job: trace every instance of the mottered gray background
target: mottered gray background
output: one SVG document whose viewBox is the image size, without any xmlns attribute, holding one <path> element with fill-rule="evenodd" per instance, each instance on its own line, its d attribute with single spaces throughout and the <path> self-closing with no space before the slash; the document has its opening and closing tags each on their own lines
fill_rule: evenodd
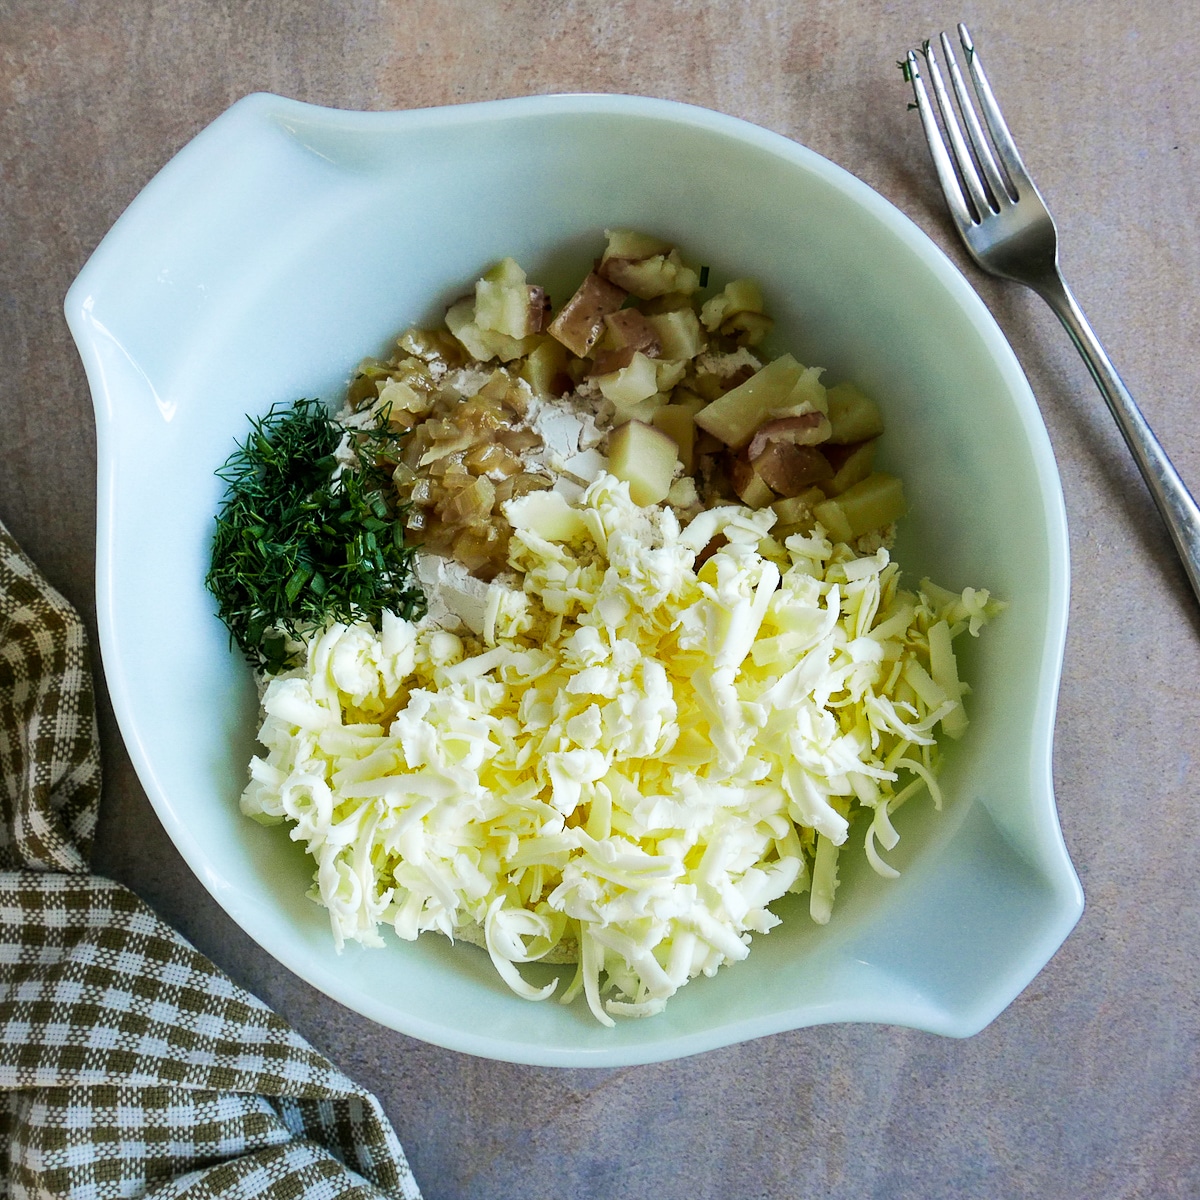
<svg viewBox="0 0 1200 1200">
<path fill-rule="evenodd" d="M 795 138 L 859 176 L 906 212 L 961 265 L 1005 330 L 1040 401 L 1061 472 L 1071 532 L 1073 589 L 1053 767 L 1061 821 L 1089 903 L 1081 923 L 1043 973 L 991 1027 L 964 1043 L 893 1028 L 838 1026 L 798 1031 L 661 1065 L 609 1071 L 558 1071 L 482 1061 L 412 1041 L 344 1010 L 281 968 L 233 925 L 174 851 L 134 776 L 98 677 L 106 779 L 95 866 L 123 882 L 383 1101 L 428 1200 L 519 1197 L 798 1198 L 1195 1197 L 1200 1191 L 1200 1021 L 1195 964 L 1199 953 L 1200 613 L 1142 483 L 1067 336 L 1036 297 L 973 271 L 950 228 L 896 61 L 923 38 L 968 21 L 1026 159 L 1059 222 L 1067 277 L 1182 475 L 1200 490 L 1197 384 L 1200 379 L 1200 82 L 1194 69 L 1200 7 L 1096 0 L 960 0 L 958 7 L 908 0 L 707 3 L 702 0 L 412 0 L 0 0 L 0 519 L 88 622 L 94 638 L 95 442 L 90 397 L 60 309 L 66 288 L 106 230 L 161 165 L 236 98 L 260 89 L 330 106 L 376 109 L 437 105 L 553 91 L 627 91 L 707 105 Z"/>
</svg>

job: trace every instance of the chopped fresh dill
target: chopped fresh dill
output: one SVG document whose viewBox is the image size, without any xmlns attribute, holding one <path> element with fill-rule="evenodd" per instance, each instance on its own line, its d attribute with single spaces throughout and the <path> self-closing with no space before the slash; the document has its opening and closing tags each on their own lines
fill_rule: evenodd
<svg viewBox="0 0 1200 1200">
<path fill-rule="evenodd" d="M 389 430 L 386 411 L 379 414 L 375 428 L 346 431 L 319 400 L 301 399 L 292 404 L 275 404 L 263 418 L 251 421 L 251 433 L 216 473 L 228 488 L 217 518 L 207 583 L 232 638 L 252 665 L 273 674 L 300 664 L 288 642 L 331 621 L 377 620 L 385 609 L 410 618 L 424 613 L 424 597 L 412 574 L 413 548 L 405 544 L 402 513 L 389 477 L 400 435 Z M 348 431 L 359 465 L 338 467 L 337 449 Z"/>
<path fill-rule="evenodd" d="M 911 67 L 907 58 L 903 60 L 897 60 L 896 65 L 902 72 L 903 79 L 907 82 L 912 82 Z"/>
<path fill-rule="evenodd" d="M 707 265 L 700 266 L 698 286 L 703 289 L 708 286 L 709 268 Z"/>
</svg>

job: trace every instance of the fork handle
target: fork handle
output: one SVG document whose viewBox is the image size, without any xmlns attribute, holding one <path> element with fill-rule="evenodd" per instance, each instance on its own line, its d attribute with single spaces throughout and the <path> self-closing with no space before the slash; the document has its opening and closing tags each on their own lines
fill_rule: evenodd
<svg viewBox="0 0 1200 1200">
<path fill-rule="evenodd" d="M 1141 472 L 1176 547 L 1194 593 L 1200 600 L 1200 510 L 1132 397 L 1060 273 L 1056 271 L 1033 286 L 1058 316 L 1087 365 Z"/>
</svg>

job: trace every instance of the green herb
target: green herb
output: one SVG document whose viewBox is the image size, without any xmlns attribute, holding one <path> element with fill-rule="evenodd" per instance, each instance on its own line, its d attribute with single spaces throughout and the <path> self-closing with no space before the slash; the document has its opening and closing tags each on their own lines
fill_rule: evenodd
<svg viewBox="0 0 1200 1200">
<path fill-rule="evenodd" d="M 912 82 L 911 68 L 908 59 L 896 60 L 896 65 L 902 72 L 903 79 L 907 82 Z"/>
<path fill-rule="evenodd" d="M 701 288 L 707 287 L 709 275 L 709 267 L 705 265 L 700 266 L 698 286 Z"/>
<path fill-rule="evenodd" d="M 217 519 L 207 586 L 217 599 L 219 614 L 250 663 L 271 673 L 299 665 L 287 642 L 331 621 L 377 620 L 385 609 L 410 618 L 423 614 L 425 599 L 410 570 L 413 551 L 404 541 L 403 516 L 389 477 L 400 435 L 389 430 L 386 411 L 379 415 L 374 429 L 350 431 L 359 465 L 339 470 L 335 452 L 347 431 L 331 417 L 321 401 L 302 399 L 291 405 L 277 405 L 252 425 L 251 433 L 217 473 L 228 488 Z"/>
</svg>

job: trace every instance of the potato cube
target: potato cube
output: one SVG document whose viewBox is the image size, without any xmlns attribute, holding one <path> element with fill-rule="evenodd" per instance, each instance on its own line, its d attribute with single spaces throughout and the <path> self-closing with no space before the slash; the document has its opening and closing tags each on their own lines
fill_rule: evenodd
<svg viewBox="0 0 1200 1200">
<path fill-rule="evenodd" d="M 764 480 L 776 494 L 786 497 L 793 497 L 830 477 L 833 471 L 827 460 L 815 446 L 776 441 L 767 444 L 762 453 L 750 460 L 756 474 Z"/>
<path fill-rule="evenodd" d="M 680 387 L 673 393 L 672 404 L 687 408 L 694 415 L 707 405 L 708 401 L 686 388 Z"/>
<path fill-rule="evenodd" d="M 738 455 L 730 464 L 730 482 L 743 504 L 752 509 L 761 509 L 772 503 L 777 497 L 771 488 L 744 456 Z"/>
<path fill-rule="evenodd" d="M 648 299 L 674 292 L 689 294 L 698 287 L 698 275 L 693 269 L 686 266 L 676 250 L 639 260 L 611 257 L 602 262 L 598 272 L 605 278 L 640 299 Z"/>
<path fill-rule="evenodd" d="M 774 326 L 773 318 L 761 313 L 742 312 L 734 315 L 721 324 L 721 334 L 734 337 L 736 344 L 740 346 L 757 346 L 767 335 Z"/>
<path fill-rule="evenodd" d="M 830 423 L 825 414 L 817 411 L 809 411 L 798 415 L 771 418 L 758 427 L 748 445 L 748 456 L 752 462 L 773 442 L 788 442 L 795 445 L 814 446 L 827 440 L 830 430 Z"/>
<path fill-rule="evenodd" d="M 684 405 L 670 404 L 657 410 L 653 417 L 653 425 L 669 436 L 676 444 L 679 459 L 686 474 L 691 475 L 695 469 L 695 450 L 696 430 L 694 412 Z"/>
<path fill-rule="evenodd" d="M 488 270 L 476 284 L 474 322 L 481 330 L 499 333 L 515 339 L 524 338 L 540 329 L 541 312 L 534 313 L 535 298 L 530 294 L 535 291 L 539 300 L 542 294 L 540 290 L 527 287 L 525 272 L 513 258 L 506 258 Z"/>
<path fill-rule="evenodd" d="M 647 316 L 658 315 L 683 308 L 692 309 L 692 295 L 682 292 L 676 291 L 666 293 L 642 302 L 640 306 L 642 312 Z"/>
<path fill-rule="evenodd" d="M 732 448 L 738 449 L 747 444 L 758 427 L 778 409 L 785 407 L 796 384 L 805 370 L 791 355 L 785 354 L 769 363 L 743 383 L 724 394 L 700 411 L 696 419 L 698 425 Z"/>
<path fill-rule="evenodd" d="M 568 372 L 568 351 L 559 341 L 543 334 L 520 367 L 520 375 L 538 395 L 560 396 L 571 390 L 573 385 Z"/>
<path fill-rule="evenodd" d="M 502 362 L 510 362 L 527 354 L 535 344 L 533 337 L 515 338 L 494 330 L 482 330 L 474 320 L 475 304 L 473 299 L 468 298 L 457 302 L 448 309 L 445 319 L 448 328 L 474 358 L 484 362 L 496 357 Z"/>
<path fill-rule="evenodd" d="M 607 242 L 602 258 L 602 263 L 612 258 L 627 259 L 637 261 L 669 253 L 673 247 L 671 243 L 644 233 L 628 229 L 605 230 Z"/>
<path fill-rule="evenodd" d="M 833 429 L 829 442 L 837 444 L 850 444 L 876 437 L 883 432 L 884 427 L 881 413 L 877 405 L 852 384 L 842 383 L 828 390 L 828 413 Z"/>
<path fill-rule="evenodd" d="M 695 312 L 691 308 L 681 309 L 654 315 L 644 318 L 656 333 L 660 346 L 660 356 L 667 359 L 690 360 L 705 350 L 706 341 Z"/>
<path fill-rule="evenodd" d="M 605 347 L 618 350 L 627 347 L 646 353 L 650 357 L 661 357 L 663 348 L 660 336 L 653 323 L 636 308 L 625 308 L 604 317 L 606 333 L 602 343 Z M 675 354 L 666 354 L 665 357 L 683 357 Z"/>
<path fill-rule="evenodd" d="M 814 486 L 807 489 L 796 496 L 779 499 L 771 505 L 781 525 L 792 525 L 811 518 L 815 506 L 827 499 L 821 487 Z"/>
<path fill-rule="evenodd" d="M 483 344 L 478 327 L 474 322 L 474 299 L 467 298 L 459 301 L 449 307 L 446 314 L 445 321 L 449 330 L 462 344 L 472 357 L 485 362 L 493 356 L 489 348 Z"/>
<path fill-rule="evenodd" d="M 815 506 L 814 513 L 834 541 L 849 543 L 869 532 L 883 528 L 902 517 L 907 510 L 901 480 L 893 475 L 876 472 L 839 495 Z"/>
<path fill-rule="evenodd" d="M 725 332 L 724 323 L 736 314 L 749 312 L 760 314 L 764 313 L 764 300 L 760 286 L 751 279 L 740 279 L 729 282 L 722 291 L 705 302 L 701 310 L 701 320 L 705 328 L 712 332 L 719 330 Z"/>
<path fill-rule="evenodd" d="M 620 309 L 627 295 L 626 291 L 593 272 L 587 276 L 548 327 L 549 333 L 580 358 L 587 356 L 595 345 L 604 329 L 604 317 Z"/>
<path fill-rule="evenodd" d="M 838 495 L 866 478 L 872 473 L 876 441 L 872 440 L 846 445 L 825 444 L 822 448 L 834 472 L 834 476 L 822 485 L 830 496 Z"/>
<path fill-rule="evenodd" d="M 676 385 L 680 383 L 686 373 L 687 363 L 680 360 L 658 359 L 656 363 L 656 374 L 658 390 L 663 393 L 669 393 Z"/>
<path fill-rule="evenodd" d="M 612 373 L 596 377 L 596 382 L 602 394 L 619 409 L 627 409 L 658 393 L 658 372 L 656 361 L 637 351 L 627 366 Z"/>
<path fill-rule="evenodd" d="M 828 405 L 827 390 L 819 380 L 824 368 L 810 367 L 804 369 L 796 381 L 781 410 L 774 415 L 796 415 L 812 411 L 828 414 Z"/>
<path fill-rule="evenodd" d="M 608 469 L 616 478 L 629 482 L 631 499 L 642 506 L 660 503 L 668 495 L 678 459 L 676 443 L 665 432 L 638 421 L 630 421 L 610 432 L 608 446 Z"/>
<path fill-rule="evenodd" d="M 657 412 L 668 404 L 667 397 L 660 393 L 656 394 L 636 404 L 630 408 L 617 410 L 614 416 L 615 420 L 622 424 L 629 420 L 641 421 L 646 424 L 653 424 L 653 419 Z"/>
</svg>

